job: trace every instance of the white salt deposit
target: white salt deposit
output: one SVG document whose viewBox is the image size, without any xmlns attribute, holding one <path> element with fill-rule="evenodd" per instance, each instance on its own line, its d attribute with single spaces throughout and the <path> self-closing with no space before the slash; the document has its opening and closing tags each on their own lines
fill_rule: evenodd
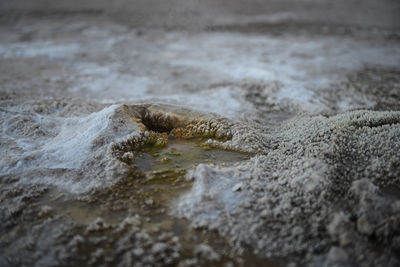
<svg viewBox="0 0 400 267">
<path fill-rule="evenodd" d="M 211 112 L 230 118 L 237 116 L 239 111 L 245 110 L 244 101 L 240 99 L 239 94 L 240 93 L 229 87 L 223 87 L 217 89 L 202 91 L 194 93 L 178 94 L 162 96 L 160 99 L 170 103 L 179 104 L 184 107 L 189 108 L 200 111 Z"/>
<path fill-rule="evenodd" d="M 20 43 L 0 44 L 0 58 L 29 58 L 41 56 L 45 56 L 54 59 L 58 59 L 70 57 L 76 54 L 80 51 L 80 47 L 78 44 L 74 43 L 65 44 L 65 43 L 58 44 L 51 41 L 35 41 L 37 42 L 25 43 Z"/>
<path fill-rule="evenodd" d="M 237 184 L 240 173 L 232 171 L 232 169 L 217 169 L 201 163 L 189 176 L 194 179 L 194 184 L 189 192 L 179 199 L 176 204 L 175 211 L 181 216 L 198 216 L 203 223 L 209 224 L 218 218 L 218 213 L 223 212 L 228 214 L 235 208 L 237 204 L 246 197 L 238 190 L 232 190 Z"/>
<path fill-rule="evenodd" d="M 49 126 L 42 125 L 45 127 L 52 127 L 54 131 L 60 130 L 55 137 L 48 136 L 39 140 L 31 139 L 25 139 L 17 143 L 25 152 L 18 155 L 19 161 L 13 166 L 7 166 L 8 164 L 1 165 L 1 173 L 5 174 L 8 173 L 25 171 L 45 168 L 52 169 L 64 168 L 65 169 L 78 169 L 91 153 L 91 142 L 102 133 L 102 132 L 108 125 L 109 121 L 109 117 L 119 105 L 113 105 L 100 111 L 85 117 L 65 118 L 58 118 L 54 121 L 59 125 Z"/>
<path fill-rule="evenodd" d="M 246 103 L 237 97 L 230 97 L 238 92 L 234 87 L 239 87 L 243 84 L 268 84 L 279 81 L 279 90 L 270 95 L 276 102 L 291 101 L 300 105 L 305 111 L 318 112 L 328 108 L 322 98 L 315 93 L 345 79 L 346 74 L 367 65 L 399 66 L 400 62 L 400 48 L 390 43 L 369 43 L 349 38 L 337 37 L 281 37 L 253 35 L 245 35 L 237 33 L 207 33 L 195 34 L 175 32 L 169 33 L 159 33 L 159 38 L 154 39 L 151 32 L 143 36 L 135 36 L 123 34 L 126 29 L 113 29 L 117 32 L 111 36 L 112 30 L 105 28 L 95 27 L 84 31 L 82 42 L 49 40 L 37 40 L 30 42 L 16 42 L 12 39 L 0 44 L 0 58 L 26 58 L 45 57 L 64 67 L 62 79 L 69 81 L 68 92 L 74 96 L 94 98 L 106 103 L 152 99 L 156 98 L 166 101 L 174 101 L 192 106 L 196 109 L 215 112 L 225 116 L 233 117 L 241 114 Z M 254 17 L 255 21 L 287 19 L 291 14 L 282 13 L 270 18 Z M 105 56 L 102 60 L 93 60 L 91 55 L 94 51 Z M 355 101 L 343 101 L 338 107 L 345 110 L 353 107 L 346 104 Z M 118 54 L 122 51 L 127 55 L 122 58 Z"/>
<path fill-rule="evenodd" d="M 95 63 L 81 63 L 76 65 L 77 72 L 79 73 L 75 79 L 75 85 L 68 89 L 70 91 L 75 94 L 92 95 L 97 99 L 102 100 L 109 98 L 111 98 L 109 102 L 132 100 L 141 99 L 148 96 L 147 91 L 149 87 L 154 85 L 154 81 L 150 77 L 120 73 L 118 70 L 119 66 L 115 64 L 99 65 Z"/>
<path fill-rule="evenodd" d="M 366 65 L 375 65 L 398 66 L 400 62 L 400 49 L 390 44 L 384 45 L 376 45 L 361 43 L 351 39 L 339 39 L 334 37 L 313 39 L 312 38 L 268 37 L 234 34 L 219 34 L 205 34 L 183 39 L 175 40 L 167 46 L 167 51 L 164 55 L 171 65 L 181 67 L 194 68 L 199 72 L 209 72 L 218 75 L 221 80 L 227 80 L 237 82 L 244 82 L 263 83 L 277 81 L 281 81 L 281 89 L 275 95 L 278 102 L 288 99 L 302 105 L 305 110 L 314 112 L 322 110 L 326 107 L 322 101 L 315 96 L 313 92 L 322 89 L 327 89 L 331 84 L 336 83 L 345 78 L 346 73 Z M 332 43 L 336 43 L 333 48 Z"/>
<path fill-rule="evenodd" d="M 64 121 L 59 134 L 49 142 L 40 150 L 43 155 L 43 167 L 50 168 L 62 168 L 75 169 L 79 168 L 89 155 L 91 152 L 92 141 L 101 134 L 104 129 L 109 125 L 109 117 L 119 105 L 113 105 L 86 117 L 68 118 Z"/>
</svg>

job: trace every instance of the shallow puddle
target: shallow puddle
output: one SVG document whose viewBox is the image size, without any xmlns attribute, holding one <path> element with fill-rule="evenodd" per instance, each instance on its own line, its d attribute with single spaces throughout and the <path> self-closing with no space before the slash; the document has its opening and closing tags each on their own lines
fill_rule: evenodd
<svg viewBox="0 0 400 267">
<path fill-rule="evenodd" d="M 134 163 L 137 167 L 137 171 L 148 172 L 154 172 L 172 170 L 188 169 L 194 167 L 200 163 L 204 163 L 220 165 L 225 165 L 249 159 L 249 155 L 231 151 L 217 149 L 208 147 L 205 143 L 206 139 L 202 138 L 183 139 L 169 138 L 167 146 L 162 148 L 153 146 L 145 146 L 134 159 Z"/>
<path fill-rule="evenodd" d="M 163 233 L 170 232 L 177 236 L 182 246 L 181 259 L 188 259 L 193 257 L 193 250 L 198 245 L 204 243 L 212 247 L 222 258 L 219 262 L 213 262 L 218 266 L 222 266 L 226 263 L 230 262 L 240 266 L 278 266 L 276 261 L 258 259 L 247 249 L 240 255 L 233 251 L 225 239 L 214 232 L 203 229 L 197 230 L 190 227 L 190 222 L 184 219 L 176 218 L 168 214 L 173 201 L 191 188 L 193 182 L 186 177 L 189 170 L 195 168 L 198 164 L 203 163 L 219 165 L 231 165 L 241 161 L 249 159 L 250 155 L 236 152 L 211 148 L 204 145 L 205 139 L 200 138 L 186 139 L 178 139 L 169 137 L 167 146 L 159 147 L 149 145 L 136 152 L 131 164 L 134 170 L 132 174 L 109 188 L 94 193 L 89 200 L 78 200 L 68 196 L 59 197 L 59 192 L 53 191 L 41 202 L 51 206 L 56 214 L 62 214 L 77 223 L 86 226 L 100 216 L 107 224 L 117 224 L 129 216 L 138 216 L 140 220 L 140 227 L 145 230 L 152 236 L 158 236 Z M 112 233 L 104 233 L 109 238 L 113 238 Z"/>
</svg>

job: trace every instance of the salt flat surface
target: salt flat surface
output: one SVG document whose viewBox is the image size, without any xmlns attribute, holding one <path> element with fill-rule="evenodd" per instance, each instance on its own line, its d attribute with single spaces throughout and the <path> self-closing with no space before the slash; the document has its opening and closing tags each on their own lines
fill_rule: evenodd
<svg viewBox="0 0 400 267">
<path fill-rule="evenodd" d="M 238 94 L 236 88 L 248 84 L 270 84 L 279 81 L 279 90 L 270 95 L 278 103 L 288 100 L 301 106 L 305 111 L 316 112 L 328 109 L 320 95 L 314 93 L 324 90 L 346 78 L 345 74 L 366 66 L 379 66 L 394 67 L 400 65 L 400 49 L 396 44 L 357 40 L 346 37 L 301 37 L 285 36 L 279 37 L 232 33 L 205 33 L 195 34 L 178 32 L 162 33 L 153 31 L 142 35 L 137 35 L 120 26 L 112 28 L 86 27 L 81 38 L 77 39 L 61 35 L 51 40 L 45 38 L 31 42 L 16 42 L 12 40 L 0 44 L 0 59 L 16 59 L 33 58 L 39 61 L 50 61 L 63 68 L 63 78 L 71 84 L 66 90 L 66 94 L 76 97 L 86 97 L 109 103 L 116 101 L 134 101 L 156 98 L 167 101 L 173 100 L 177 103 L 188 104 L 195 109 L 212 111 L 230 117 L 240 114 L 249 106 L 243 97 L 229 97 Z M 69 29 L 73 33 L 86 25 L 77 23 L 77 26 Z M 353 107 L 342 100 L 341 108 L 345 110 Z M 30 30 L 41 25 L 31 25 Z M 52 80 L 58 75 L 53 73 Z"/>
<path fill-rule="evenodd" d="M 136 214 L 138 209 L 152 209 L 157 200 L 141 195 L 147 201 L 131 205 L 130 199 L 140 193 L 140 188 L 129 188 L 132 170 L 129 164 L 145 138 L 155 138 L 136 122 L 145 113 L 157 129 L 169 113 L 193 119 L 204 118 L 199 129 L 216 147 L 250 152 L 250 159 L 229 167 L 202 163 L 187 173 L 187 179 L 193 179 L 193 187 L 162 211 L 189 219 L 191 224 L 215 230 L 239 252 L 243 242 L 262 257 L 277 257 L 300 263 L 331 266 L 338 262 L 374 263 L 378 266 L 397 266 L 398 259 L 390 253 L 398 248 L 399 198 L 385 193 L 386 185 L 399 186 L 399 113 L 388 110 L 400 110 L 400 48 L 396 33 L 365 27 L 366 36 L 336 31 L 337 25 L 320 30 L 319 22 L 314 25 L 289 22 L 297 19 L 297 12 L 281 12 L 271 16 L 223 16 L 214 21 L 232 26 L 231 31 L 216 27 L 212 30 L 186 31 L 139 28 L 111 21 L 76 15 L 60 19 L 42 18 L 0 27 L 0 200 L 1 233 L 6 233 L 0 251 L 0 265 L 14 255 L 15 264 L 65 263 L 82 256 L 84 262 L 98 263 L 99 257 L 121 263 L 141 262 L 152 266 L 158 256 L 164 265 L 181 252 L 177 249 L 171 256 L 158 253 L 169 248 L 168 240 L 179 244 L 179 238 L 165 236 L 164 226 Z M 39 201 L 47 198 L 49 189 L 58 191 L 56 198 L 63 198 L 66 193 L 77 200 L 101 208 L 112 218 L 111 210 L 127 218 L 108 227 L 100 218 L 82 228 L 66 211 L 56 215 Z M 289 33 L 245 32 L 251 23 L 266 24 L 270 27 L 290 27 Z M 97 243 L 99 231 L 107 229 L 113 234 L 104 237 L 112 251 L 100 250 Z M 156 239 L 145 245 L 133 241 L 143 239 L 154 228 Z M 118 235 L 128 228 L 134 231 L 143 222 L 151 226 L 138 232 Z M 204 250 L 191 252 L 197 258 L 208 259 L 215 255 L 207 248 L 208 257 L 203 257 Z M 150 104 L 155 116 L 143 107 L 129 105 Z M 92 250 L 81 254 L 82 243 Z M 21 229 L 20 239 L 15 238 L 16 228 Z M 383 252 L 376 249 L 378 244 L 385 248 Z M 217 133 L 227 138 L 219 140 Z"/>
</svg>

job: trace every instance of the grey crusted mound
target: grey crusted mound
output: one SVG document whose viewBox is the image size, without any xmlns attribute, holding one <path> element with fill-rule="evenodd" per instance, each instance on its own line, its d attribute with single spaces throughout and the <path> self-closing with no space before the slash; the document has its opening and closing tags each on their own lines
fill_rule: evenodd
<svg viewBox="0 0 400 267">
<path fill-rule="evenodd" d="M 400 185 L 400 112 L 387 112 L 355 111 L 331 117 L 318 116 L 298 118 L 267 134 L 255 136 L 246 140 L 256 142 L 260 138 L 270 146 L 260 155 L 254 156 L 250 161 L 235 168 L 216 169 L 203 165 L 198 166 L 193 175 L 195 182 L 192 191 L 177 202 L 176 214 L 190 218 L 198 226 L 205 226 L 216 229 L 233 244 L 238 248 L 240 241 L 248 244 L 262 257 L 281 257 L 290 261 L 298 257 L 303 263 L 330 266 L 335 263 L 374 266 L 395 266 L 399 264 L 400 234 L 400 195 L 397 190 Z M 239 143 L 245 147 L 247 143 Z"/>
<path fill-rule="evenodd" d="M 194 131 L 203 134 L 214 132 L 231 137 L 226 141 L 209 140 L 211 145 L 254 153 L 252 158 L 234 167 L 217 168 L 201 164 L 189 175 L 195 181 L 192 189 L 174 204 L 173 214 L 187 218 L 196 226 L 215 229 L 233 245 L 237 252 L 241 252 L 243 244 L 247 244 L 262 258 L 282 258 L 284 262 L 296 262 L 329 266 L 334 263 L 379 266 L 395 266 L 399 264 L 398 254 L 400 247 L 400 193 L 400 112 L 355 111 L 333 116 L 301 116 L 268 131 L 256 125 L 234 122 L 210 115 L 182 110 L 187 116 L 203 120 Z M 83 193 L 95 188 L 101 191 L 124 178 L 129 170 L 112 152 L 114 146 L 142 140 L 146 136 L 126 113 L 124 106 L 117 105 L 106 107 L 97 104 L 83 103 L 87 108 L 79 110 L 81 102 L 74 100 L 50 100 L 14 103 L 5 101 L 2 106 L 3 118 L 1 196 L 1 262 L 7 266 L 36 263 L 46 266 L 90 260 L 92 265 L 106 261 L 128 265 L 132 261 L 153 265 L 179 264 L 181 243 L 175 236 L 167 234 L 159 240 L 147 235 L 129 215 L 107 227 L 104 222 L 97 220 L 86 226 L 56 214 L 41 200 L 54 185 L 67 192 L 79 189 L 76 193 L 90 200 L 92 195 Z M 80 259 L 80 251 L 98 246 L 117 246 L 118 251 L 87 251 L 88 255 Z M 179 107 L 155 106 L 155 111 L 171 115 L 179 113 Z M 86 139 L 81 144 L 68 129 L 80 132 Z M 69 155 L 66 144 L 80 153 Z M 165 117 L 154 115 L 157 123 Z M 75 112 L 80 112 L 82 117 L 72 117 Z M 9 231 L 16 228 L 25 229 L 21 231 Z M 182 261 L 183 266 L 190 261 Z"/>
<path fill-rule="evenodd" d="M 173 214 L 188 218 L 194 225 L 217 230 L 240 253 L 245 243 L 262 258 L 282 258 L 284 262 L 296 262 L 319 265 L 346 264 L 380 266 L 395 266 L 399 264 L 398 254 L 400 247 L 400 202 L 399 198 L 400 174 L 400 112 L 355 111 L 333 116 L 302 116 L 269 131 L 247 123 L 236 123 L 210 115 L 184 112 L 205 121 L 195 131 L 204 134 L 209 131 L 206 125 L 213 125 L 232 140 L 209 142 L 216 146 L 252 152 L 253 158 L 234 167 L 217 168 L 201 164 L 189 175 L 195 181 L 192 189 L 174 204 Z M 52 186 L 56 185 L 65 191 L 70 191 L 79 188 L 82 193 L 92 188 L 105 189 L 125 176 L 129 169 L 113 155 L 112 148 L 130 141 L 142 140 L 145 135 L 126 113 L 123 106 L 105 107 L 93 104 L 92 110 L 78 112 L 91 114 L 69 119 L 79 108 L 79 101 L 49 100 L 40 102 L 21 102 L 16 106 L 2 102 L 4 133 L 2 141 L 4 151 L 2 159 L 1 222 L 1 262 L 7 265 L 37 263 L 47 266 L 90 260 L 91 264 L 111 262 L 127 265 L 132 261 L 153 265 L 178 264 L 181 244 L 174 235 L 167 234 L 159 240 L 149 237 L 136 221 L 144 218 L 132 219 L 128 213 L 125 219 L 108 226 L 97 219 L 86 227 L 57 215 L 40 200 Z M 117 250 L 112 253 L 100 250 L 92 251 L 83 258 L 78 257 L 83 249 L 96 247 L 98 243 L 104 246 L 117 246 Z M 78 140 L 70 138 L 69 128 L 84 134 L 91 145 L 83 148 Z M 36 148 L 25 151 L 16 150 L 15 142 L 19 139 L 38 144 Z M 76 163 L 76 156 L 69 156 L 64 143 L 80 151 L 81 162 Z M 169 106 L 160 106 L 154 111 L 175 114 L 180 110 Z M 21 235 L 9 230 L 19 226 L 28 231 Z M 47 166 L 49 156 L 61 165 Z M 36 177 L 48 177 L 40 183 Z M 17 261 L 17 252 L 24 257 Z M 155 116 L 157 124 L 162 117 Z M 46 121 L 50 113 L 53 119 Z M 62 149 L 63 153 L 58 153 L 56 148 Z M 189 264 L 187 259 L 180 264 Z M 84 199 L 91 199 L 90 193 Z"/>
</svg>

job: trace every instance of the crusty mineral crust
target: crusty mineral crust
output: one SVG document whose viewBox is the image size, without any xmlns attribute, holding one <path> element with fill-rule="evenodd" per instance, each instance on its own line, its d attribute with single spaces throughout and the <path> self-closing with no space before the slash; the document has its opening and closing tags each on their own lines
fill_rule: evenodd
<svg viewBox="0 0 400 267">
<path fill-rule="evenodd" d="M 355 111 L 332 116 L 301 116 L 268 131 L 255 124 L 234 122 L 215 115 L 183 110 L 176 106 L 148 105 L 122 105 L 107 108 L 109 113 L 107 126 L 92 141 L 91 149 L 95 152 L 84 160 L 80 168 L 74 170 L 48 169 L 39 166 L 24 173 L 25 177 L 40 175 L 48 176 L 71 177 L 81 185 L 93 185 L 97 192 L 112 185 L 130 172 L 129 165 L 124 163 L 123 156 L 130 151 L 134 151 L 164 135 L 186 138 L 197 136 L 207 137 L 210 145 L 232 150 L 253 152 L 252 158 L 236 166 L 219 168 L 201 164 L 190 175 L 194 180 L 193 189 L 173 204 L 173 215 L 188 218 L 194 226 L 217 230 L 240 254 L 243 244 L 247 244 L 261 257 L 272 258 L 276 257 L 309 264 L 355 263 L 395 266 L 398 262 L 396 252 L 399 248 L 400 203 L 398 194 L 388 193 L 400 186 L 400 112 Z M 63 222 L 46 207 L 37 206 L 33 200 L 40 198 L 53 184 L 35 182 L 28 186 L 17 183 L 23 177 L 12 169 L 10 173 L 2 176 L 2 234 L 22 223 L 27 227 L 36 225 L 31 235 L 20 236 L 25 243 L 39 236 L 48 228 L 61 231 L 61 236 L 52 235 L 51 239 L 44 239 L 36 246 L 44 250 L 51 245 L 63 251 L 61 262 L 68 262 L 77 250 L 65 250 L 63 244 L 66 232 L 79 232 L 73 222 Z M 24 127 L 32 128 L 30 120 L 21 122 L 17 134 L 29 134 L 34 138 L 43 138 L 40 131 L 51 132 L 55 130 L 52 124 L 39 124 L 39 132 L 23 131 Z M 15 238 L 10 232 L 3 236 L 9 245 L 3 244 L 3 257 L 25 247 L 11 241 Z M 41 262 L 46 259 L 40 254 L 28 256 L 20 262 Z M 90 230 L 87 237 L 75 237 L 85 246 L 91 246 Z M 79 198 L 86 201 L 92 199 L 90 190 Z M 103 254 L 99 251 L 93 253 L 93 263 Z M 32 158 L 26 157 L 27 162 L 41 156 L 37 152 Z M 147 241 L 154 244 L 156 250 L 164 245 L 156 245 L 157 241 Z M 160 258 L 160 263 L 166 263 L 168 251 L 164 258 Z M 9 113 L 9 118 L 21 115 Z M 140 249 L 140 243 L 135 243 L 135 249 Z M 170 242 L 175 239 L 171 236 L 165 242 Z M 50 256 L 49 261 L 55 261 L 55 256 Z M 385 247 L 382 252 L 377 247 Z"/>
<path fill-rule="evenodd" d="M 330 117 L 319 116 L 305 117 L 293 120 L 263 136 L 255 135 L 271 145 L 261 153 L 236 168 L 212 168 L 201 165 L 194 171 L 195 183 L 192 190 L 177 203 L 176 214 L 190 218 L 195 226 L 207 227 L 217 230 L 240 249 L 240 242 L 250 244 L 261 257 L 281 257 L 291 259 L 298 257 L 303 264 L 310 264 L 331 266 L 333 264 L 370 264 L 378 266 L 395 266 L 400 262 L 396 255 L 399 249 L 400 194 L 386 194 L 387 188 L 400 188 L 400 112 L 354 111 Z M 235 184 L 240 184 L 241 192 L 235 192 L 229 203 L 224 197 L 235 188 Z M 246 146 L 252 142 L 244 142 L 237 145 Z M 217 216 L 210 216 L 211 212 L 217 213 Z M 198 190 L 202 190 L 203 194 L 199 195 Z M 383 251 L 377 247 L 384 247 Z"/>
<path fill-rule="evenodd" d="M 259 266 L 399 266 L 400 244 L 399 135 L 400 85 L 399 18 L 400 2 L 391 0 L 286 1 L 233 0 L 177 1 L 175 6 L 162 1 L 48 1 L 14 0 L 0 4 L 0 266 L 214 266 L 220 258 L 226 265 Z M 207 146 L 250 153 L 251 158 L 232 167 L 203 164 L 188 172 L 193 186 L 189 192 L 167 205 L 171 215 L 184 218 L 196 228 L 190 234 L 212 234 L 218 240 L 231 242 L 224 253 L 208 242 L 194 239 L 191 250 L 183 251 L 185 241 L 162 229 L 154 234 L 149 218 L 135 211 L 137 197 L 151 210 L 155 205 L 153 199 L 143 198 L 129 164 L 139 148 L 147 144 L 163 146 L 170 135 L 179 138 L 203 136 Z M 259 257 L 244 258 L 241 254 L 246 248 L 254 251 Z"/>
</svg>

